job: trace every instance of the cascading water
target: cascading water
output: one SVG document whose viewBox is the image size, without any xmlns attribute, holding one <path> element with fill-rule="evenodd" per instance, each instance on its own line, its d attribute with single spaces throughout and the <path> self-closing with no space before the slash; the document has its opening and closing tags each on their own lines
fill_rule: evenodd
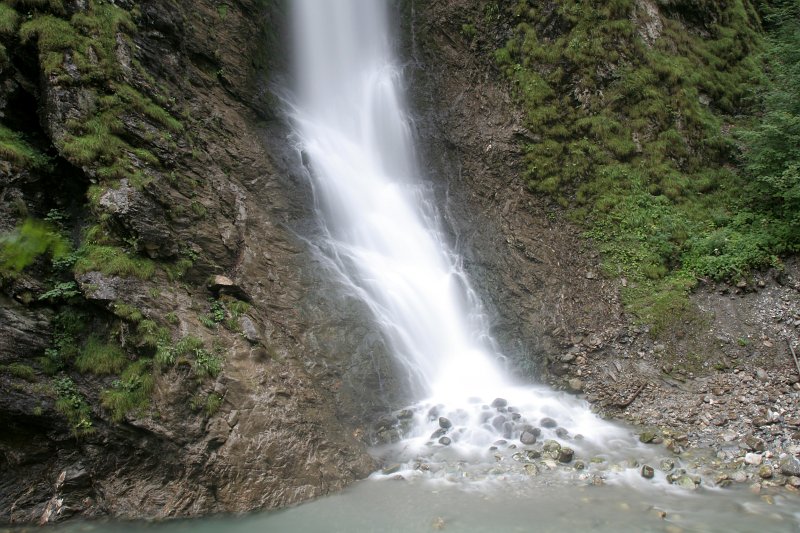
<svg viewBox="0 0 800 533">
<path fill-rule="evenodd" d="M 404 413 L 399 423 L 403 441 L 391 448 L 394 459 L 411 463 L 423 453 L 429 460 L 467 457 L 477 461 L 511 441 L 552 438 L 562 441 L 580 433 L 571 446 L 579 450 L 588 447 L 603 448 L 616 439 L 628 441 L 625 430 L 596 418 L 581 401 L 540 388 L 513 386 L 496 365 L 501 357 L 494 348 L 482 310 L 440 228 L 432 195 L 421 174 L 414 152 L 410 122 L 404 108 L 401 70 L 393 55 L 386 3 L 378 0 L 292 1 L 295 39 L 297 90 L 291 116 L 308 166 L 325 235 L 320 247 L 348 287 L 369 306 L 400 365 L 408 372 L 409 384 L 423 401 Z M 540 423 L 544 417 L 554 419 L 562 428 Z M 498 396 L 504 400 L 486 405 Z"/>
</svg>

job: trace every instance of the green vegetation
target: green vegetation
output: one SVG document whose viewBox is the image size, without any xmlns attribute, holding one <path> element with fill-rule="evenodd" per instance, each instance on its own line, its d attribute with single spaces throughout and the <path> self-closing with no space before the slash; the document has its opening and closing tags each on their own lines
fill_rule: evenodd
<svg viewBox="0 0 800 533">
<path fill-rule="evenodd" d="M 153 261 L 142 257 L 132 257 L 121 248 L 116 246 L 85 243 L 80 250 L 81 254 L 74 267 L 76 273 L 81 274 L 92 271 L 98 271 L 108 275 L 129 276 L 145 280 L 152 278 L 155 272 L 155 265 Z"/>
<path fill-rule="evenodd" d="M 65 282 L 56 282 L 51 289 L 39 296 L 38 301 L 48 300 L 56 301 L 63 300 L 68 300 L 81 294 L 75 281 L 67 281 Z"/>
<path fill-rule="evenodd" d="M 125 367 L 127 360 L 120 346 L 116 344 L 102 341 L 94 336 L 90 336 L 83 349 L 75 362 L 75 367 L 81 372 L 89 372 L 96 375 L 114 374 L 118 373 Z"/>
<path fill-rule="evenodd" d="M 531 189 L 547 193 L 560 203 L 600 246 L 607 275 L 624 276 L 632 283 L 622 292 L 629 309 L 645 322 L 654 323 L 666 312 L 669 320 L 689 320 L 686 295 L 698 278 L 725 279 L 742 277 L 752 268 L 781 265 L 778 254 L 799 249 L 800 189 L 797 176 L 800 133 L 797 60 L 800 41 L 796 16 L 784 16 L 780 38 L 774 38 L 767 56 L 774 82 L 766 83 L 758 53 L 764 46 L 758 14 L 749 0 L 706 3 L 701 7 L 683 3 L 660 4 L 663 25 L 658 35 L 647 35 L 636 19 L 647 16 L 634 0 L 606 2 L 567 0 L 553 4 L 532 4 L 523 0 L 504 7 L 506 16 L 517 22 L 513 38 L 494 57 L 512 83 L 524 108 L 532 140 L 526 147 L 526 182 Z M 745 151 L 746 173 L 736 171 L 739 149 L 731 125 L 754 111 L 756 89 L 765 83 L 772 88 L 765 96 L 764 122 L 738 137 L 749 145 Z M 663 323 L 653 330 L 664 331 Z"/>
<path fill-rule="evenodd" d="M 77 437 L 85 436 L 94 432 L 91 417 L 91 410 L 88 403 L 78 390 L 76 385 L 72 379 L 68 377 L 53 379 L 53 386 L 57 397 L 55 406 L 58 411 L 65 415 L 71 426 L 73 434 Z"/>
<path fill-rule="evenodd" d="M 52 375 L 63 369 L 67 363 L 75 359 L 80 352 L 80 344 L 79 337 L 85 330 L 87 326 L 85 314 L 81 311 L 70 307 L 65 307 L 55 315 L 53 322 L 53 335 L 51 347 L 45 350 L 44 355 L 38 360 L 45 373 Z"/>
<path fill-rule="evenodd" d="M 151 394 L 154 387 L 154 380 L 151 369 L 152 361 L 148 359 L 142 359 L 128 365 L 118 380 L 113 381 L 111 388 L 102 392 L 101 401 L 103 406 L 111 411 L 111 417 L 114 422 L 121 422 L 128 413 L 143 411 L 149 404 Z"/>
<path fill-rule="evenodd" d="M 14 277 L 27 267 L 33 264 L 36 259 L 47 252 L 55 259 L 64 257 L 70 250 L 69 243 L 62 237 L 47 223 L 34 219 L 27 219 L 12 232 L 8 234 L 0 236 L 0 275 L 7 277 Z"/>
<path fill-rule="evenodd" d="M 760 214 L 766 214 L 762 221 L 770 226 L 766 232 L 774 238 L 776 251 L 800 251 L 800 3 L 793 0 L 782 0 L 765 9 L 765 22 L 770 30 L 767 45 L 763 55 L 770 80 L 760 97 L 761 114 L 751 127 L 739 129 L 739 138 L 744 142 L 744 161 L 746 174 L 751 180 L 748 192 Z"/>
<path fill-rule="evenodd" d="M 194 350 L 193 372 L 200 378 L 209 377 L 216 377 L 221 372 L 223 358 L 218 352 L 211 352 L 203 348 L 199 348 Z"/>
<path fill-rule="evenodd" d="M 223 398 L 222 396 L 216 393 L 212 393 L 207 396 L 204 408 L 205 414 L 210 417 L 217 413 L 222 404 Z"/>
<path fill-rule="evenodd" d="M 7 365 L 0 365 L 0 372 L 6 372 L 15 377 L 31 382 L 35 381 L 35 372 L 33 368 L 28 365 L 21 363 L 12 363 Z"/>
<path fill-rule="evenodd" d="M 49 163 L 49 158 L 37 150 L 28 143 L 21 134 L 15 132 L 0 124 L 0 158 L 11 162 L 19 167 L 28 168 L 41 168 L 45 166 Z M 2 13 L 0 13 L 0 20 L 2 17 Z"/>
<path fill-rule="evenodd" d="M 154 92 L 155 83 L 147 84 L 146 91 L 154 93 L 148 96 L 131 84 L 131 69 L 148 82 L 152 79 L 134 59 L 127 68 L 118 58 L 118 47 L 135 48 L 129 36 L 136 30 L 133 20 L 134 13 L 103 0 L 88 0 L 88 9 L 76 12 L 70 18 L 58 2 L 18 2 L 11 4 L 35 8 L 26 17 L 18 32 L 22 44 L 35 43 L 38 50 L 40 66 L 45 74 L 60 85 L 80 85 L 94 97 L 85 99 L 80 118 L 67 121 L 68 135 L 57 140 L 61 154 L 78 166 L 93 165 L 99 177 L 105 180 L 128 179 L 133 186 L 143 187 L 151 178 L 144 165 L 159 166 L 159 160 L 149 149 L 131 144 L 131 136 L 125 134 L 132 124 L 139 128 L 142 117 L 164 130 L 159 132 L 162 140 L 173 147 L 172 134 L 183 132 L 183 125 L 159 104 L 169 102 L 168 98 Z M 19 141 L 0 132 L 0 152 L 8 151 L 13 160 L 30 160 L 31 155 Z M 12 11 L 7 27 L 11 28 L 15 19 Z"/>
</svg>

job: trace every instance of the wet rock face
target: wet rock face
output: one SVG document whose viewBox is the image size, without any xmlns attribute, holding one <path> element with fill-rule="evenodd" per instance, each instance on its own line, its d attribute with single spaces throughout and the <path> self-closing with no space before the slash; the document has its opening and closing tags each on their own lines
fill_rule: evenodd
<svg viewBox="0 0 800 533">
<path fill-rule="evenodd" d="M 492 330 L 511 369 L 542 381 L 548 373 L 565 374 L 563 367 L 555 362 L 562 355 L 560 347 L 581 331 L 603 332 L 617 328 L 622 312 L 616 286 L 598 275 L 600 257 L 581 239 L 582 230 L 566 220 L 560 208 L 526 190 L 524 153 L 526 143 L 535 142 L 524 127 L 524 111 L 518 107 L 511 89 L 497 69 L 493 53 L 510 39 L 513 21 L 500 21 L 478 30 L 479 37 L 472 41 L 463 34 L 462 27 L 485 19 L 481 2 L 452 2 L 404 3 L 410 20 L 413 12 L 414 43 L 409 43 L 408 53 L 416 55 L 410 71 L 412 106 L 419 115 L 416 121 L 427 175 L 440 195 L 439 205 L 447 217 L 473 287 L 477 290 L 492 321 Z M 580 392 L 584 385 L 576 380 L 571 390 Z"/>
<path fill-rule="evenodd" d="M 193 264 L 177 282 L 158 269 L 151 280 L 90 270 L 74 278 L 86 311 L 101 330 L 113 323 L 132 354 L 139 347 L 127 345 L 132 326 L 111 315 L 119 303 L 138 309 L 145 317 L 170 328 L 173 341 L 192 334 L 217 347 L 224 356 L 220 374 L 199 384 L 185 363 L 154 374 L 155 384 L 148 408 L 114 422 L 99 398 L 118 376 L 96 376 L 65 370 L 89 405 L 94 433 L 75 439 L 53 396 L 42 392 L 52 381 L 37 367 L 36 358 L 52 345 L 52 312 L 35 298 L 46 290 L 46 280 L 20 279 L 0 290 L 0 365 L 30 362 L 34 381 L 0 371 L 0 471 L 0 522 L 53 522 L 72 516 L 113 516 L 127 518 L 157 518 L 276 508 L 333 492 L 369 474 L 376 466 L 366 451 L 362 427 L 369 414 L 384 411 L 400 393 L 385 347 L 361 304 L 344 300 L 341 290 L 298 236 L 312 238 L 316 230 L 308 187 L 299 170 L 299 159 L 286 141 L 287 129 L 275 119 L 274 100 L 266 89 L 266 75 L 280 67 L 280 51 L 261 49 L 279 39 L 281 15 L 261 1 L 238 0 L 229 4 L 223 21 L 216 3 L 208 1 L 170 3 L 141 0 L 132 43 L 118 42 L 117 60 L 126 77 L 134 58 L 153 79 L 134 80 L 144 92 L 154 82 L 175 100 L 169 104 L 192 140 L 176 133 L 171 147 L 132 109 L 122 119 L 130 143 L 145 143 L 159 160 L 143 186 L 123 179 L 108 188 L 92 162 L 69 168 L 84 180 L 105 185 L 93 201 L 115 239 L 126 242 L 131 252 L 165 265 L 189 258 Z M 77 83 L 36 76 L 25 80 L 43 121 L 43 135 L 56 147 L 67 137 L 67 120 L 84 121 L 93 113 L 95 96 Z M 246 300 L 250 309 L 230 325 L 204 326 L 199 320 L 213 297 Z M 14 185 L 8 194 L 27 204 L 38 218 L 38 199 L 51 193 L 38 176 L 7 176 L 1 170 L 3 186 Z M 0 208 L 0 229 L 5 231 L 16 224 L 5 205 Z M 92 220 L 83 197 L 73 199 L 78 218 Z M 191 405 L 214 394 L 220 404 L 213 409 Z M 0 104 L 6 105 L 8 84 L 0 84 Z M 114 2 L 130 8 L 135 2 Z"/>
</svg>

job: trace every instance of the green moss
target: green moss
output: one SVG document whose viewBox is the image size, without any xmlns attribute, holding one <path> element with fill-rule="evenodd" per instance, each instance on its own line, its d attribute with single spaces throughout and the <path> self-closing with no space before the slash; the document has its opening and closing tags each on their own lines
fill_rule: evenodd
<svg viewBox="0 0 800 533">
<path fill-rule="evenodd" d="M 81 250 L 81 257 L 76 261 L 74 269 L 78 275 L 92 271 L 98 271 L 108 275 L 127 276 L 145 280 L 152 278 L 155 272 L 155 265 L 153 261 L 145 258 L 131 256 L 119 247 L 107 245 L 84 244 Z"/>
<path fill-rule="evenodd" d="M 75 365 L 78 370 L 82 372 L 89 372 L 96 375 L 115 374 L 120 372 L 126 365 L 127 359 L 120 346 L 114 343 L 102 341 L 96 337 L 91 336 L 87 341 L 82 351 L 75 361 Z"/>
<path fill-rule="evenodd" d="M 132 306 L 120 301 L 117 301 L 112 304 L 112 312 L 118 317 L 124 320 L 138 324 L 144 320 L 144 316 L 140 310 Z"/>
<path fill-rule="evenodd" d="M 6 372 L 15 377 L 31 382 L 35 381 L 35 370 L 31 366 L 21 363 L 13 363 L 6 365 L 0 365 L 0 371 Z"/>
<path fill-rule="evenodd" d="M 709 3 L 708 11 L 690 3 L 677 2 L 662 6 L 663 33 L 651 43 L 645 43 L 632 22 L 637 3 L 631 0 L 599 3 L 568 0 L 554 4 L 535 4 L 524 1 L 505 5 L 505 14 L 517 23 L 513 36 L 494 58 L 513 85 L 526 113 L 527 125 L 536 141 L 525 146 L 527 184 L 531 189 L 551 195 L 559 204 L 570 207 L 570 218 L 583 225 L 603 253 L 605 269 L 611 275 L 624 275 L 636 285 L 658 292 L 668 301 L 686 301 L 686 284 L 699 277 L 730 278 L 757 266 L 776 265 L 782 237 L 773 217 L 754 215 L 745 180 L 732 169 L 738 152 L 734 137 L 726 133 L 737 116 L 752 111 L 752 98 L 763 78 L 756 54 L 763 44 L 754 7 L 748 0 Z M 656 320 L 654 309 L 670 313 L 669 306 L 652 304 L 645 291 L 629 291 L 627 307 L 640 317 Z"/>
<path fill-rule="evenodd" d="M 111 419 L 115 422 L 120 422 L 130 413 L 139 413 L 146 409 L 150 402 L 150 398 L 155 384 L 151 371 L 152 361 L 148 359 L 141 359 L 128 365 L 118 380 L 114 381 L 111 388 L 103 391 L 101 395 L 102 406 L 111 411 Z"/>
<path fill-rule="evenodd" d="M 139 345 L 158 349 L 159 346 L 164 345 L 169 341 L 170 337 L 169 331 L 167 328 L 158 326 L 158 324 L 151 320 L 148 319 L 140 321 L 137 325 L 137 341 Z"/>
<path fill-rule="evenodd" d="M 35 43 L 38 49 L 40 65 L 44 73 L 63 85 L 82 85 L 93 98 L 87 98 L 83 117 L 67 123 L 68 135 L 59 140 L 59 151 L 71 162 L 79 166 L 94 166 L 98 176 L 104 180 L 128 179 L 134 187 L 144 187 L 152 178 L 145 165 L 159 166 L 159 159 L 145 147 L 131 145 L 132 137 L 126 134 L 126 123 L 141 122 L 141 117 L 168 131 L 162 133 L 162 140 L 173 146 L 171 134 L 183 132 L 183 125 L 157 102 L 167 103 L 168 99 L 160 94 L 148 96 L 124 81 L 130 76 L 116 56 L 120 38 L 133 48 L 130 36 L 136 29 L 131 13 L 111 3 L 100 0 L 88 0 L 87 9 L 79 11 L 68 18 L 62 9 L 49 13 L 33 12 L 18 30 L 22 43 Z M 137 62 L 132 60 L 131 65 L 142 77 L 153 80 Z"/>
<path fill-rule="evenodd" d="M 7 38 L 15 34 L 17 30 L 19 22 L 19 16 L 15 10 L 6 4 L 0 3 L 0 37 Z"/>
</svg>

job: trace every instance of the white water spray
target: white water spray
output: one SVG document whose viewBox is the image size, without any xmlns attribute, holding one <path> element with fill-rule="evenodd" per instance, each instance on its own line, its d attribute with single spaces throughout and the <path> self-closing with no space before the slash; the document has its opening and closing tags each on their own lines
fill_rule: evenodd
<svg viewBox="0 0 800 533">
<path fill-rule="evenodd" d="M 493 350 L 484 314 L 471 291 L 459 261 L 444 238 L 431 192 L 420 176 L 402 90 L 402 72 L 394 57 L 386 3 L 378 0 L 298 0 L 292 1 L 296 55 L 297 93 L 292 119 L 309 167 L 326 238 L 323 248 L 346 284 L 369 306 L 398 362 L 408 371 L 409 383 L 422 400 L 415 408 L 414 424 L 407 420 L 401 454 L 410 461 L 420 450 L 447 447 L 447 453 L 459 452 L 462 457 L 483 454 L 498 438 L 519 439 L 528 428 L 542 438 L 567 438 L 554 428 L 538 427 L 543 417 L 553 418 L 572 435 L 579 433 L 585 436 L 573 448 L 619 439 L 624 431 L 593 416 L 582 401 L 541 388 L 513 386 L 496 365 L 501 356 Z M 430 434 L 439 427 L 439 415 L 448 418 L 453 426 L 439 431 L 446 439 L 438 441 Z M 491 408 L 486 404 L 501 396 L 511 403 Z"/>
</svg>

